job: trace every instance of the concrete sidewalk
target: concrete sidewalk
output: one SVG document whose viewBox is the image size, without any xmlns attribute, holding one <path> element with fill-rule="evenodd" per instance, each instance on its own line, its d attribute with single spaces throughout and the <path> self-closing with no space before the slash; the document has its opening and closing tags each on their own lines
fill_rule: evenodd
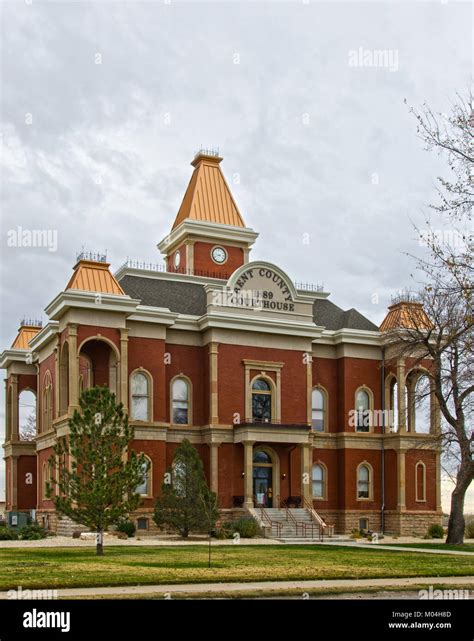
<svg viewBox="0 0 474 641">
<path fill-rule="evenodd" d="M 316 580 L 294 581 L 273 581 L 242 583 L 216 583 L 172 584 L 116 587 L 75 588 L 58 590 L 58 598 L 67 599 L 90 597 L 125 597 L 130 596 L 147 598 L 152 597 L 172 598 L 174 594 L 177 598 L 181 594 L 205 595 L 212 598 L 212 594 L 232 596 L 232 593 L 259 592 L 267 593 L 272 591 L 301 590 L 302 595 L 308 590 L 334 588 L 332 589 L 362 590 L 368 588 L 388 588 L 392 587 L 409 589 L 413 586 L 434 586 L 439 585 L 460 586 L 473 586 L 469 589 L 474 591 L 474 576 L 459 577 L 430 577 L 351 579 Z M 7 592 L 0 592 L 0 599 L 7 599 Z"/>
</svg>

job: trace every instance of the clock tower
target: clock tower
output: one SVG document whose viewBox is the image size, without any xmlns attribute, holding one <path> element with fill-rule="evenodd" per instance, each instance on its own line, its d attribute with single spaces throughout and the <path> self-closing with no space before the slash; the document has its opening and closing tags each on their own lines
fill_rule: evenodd
<svg viewBox="0 0 474 641">
<path fill-rule="evenodd" d="M 259 234 L 246 226 L 231 193 L 220 166 L 222 159 L 216 151 L 200 149 L 191 163 L 194 169 L 171 231 L 158 245 L 159 250 L 165 256 L 167 271 L 213 278 L 228 279 L 235 270 L 248 262 L 250 249 Z"/>
</svg>

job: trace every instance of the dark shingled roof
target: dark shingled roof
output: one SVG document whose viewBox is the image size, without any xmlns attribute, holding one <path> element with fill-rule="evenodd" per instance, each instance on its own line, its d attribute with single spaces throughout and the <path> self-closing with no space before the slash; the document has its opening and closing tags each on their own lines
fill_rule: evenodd
<svg viewBox="0 0 474 641">
<path fill-rule="evenodd" d="M 206 293 L 203 286 L 199 284 L 182 281 L 163 280 L 159 279 L 128 275 L 126 275 L 119 281 L 126 294 L 135 299 L 140 299 L 143 305 L 169 308 L 173 312 L 201 316 L 205 314 L 207 309 L 206 305 L 207 301 Z"/>
<path fill-rule="evenodd" d="M 313 318 L 316 325 L 324 326 L 329 330 L 338 330 L 344 328 L 371 331 L 378 331 L 378 327 L 353 308 L 346 311 L 343 310 L 327 299 L 316 299 L 313 306 Z"/>
<path fill-rule="evenodd" d="M 201 316 L 205 314 L 207 309 L 206 305 L 207 299 L 203 285 L 184 281 L 178 281 L 130 275 L 124 275 L 119 282 L 126 294 L 133 298 L 140 300 L 142 305 L 168 308 L 173 312 Z M 346 312 L 327 299 L 316 299 L 313 308 L 313 319 L 316 325 L 323 326 L 329 330 L 338 330 L 344 328 L 371 331 L 378 331 L 378 327 L 353 308 Z"/>
</svg>

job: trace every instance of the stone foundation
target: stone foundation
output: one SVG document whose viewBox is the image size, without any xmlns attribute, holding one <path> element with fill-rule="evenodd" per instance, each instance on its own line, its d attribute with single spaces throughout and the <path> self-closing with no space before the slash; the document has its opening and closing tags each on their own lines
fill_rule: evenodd
<svg viewBox="0 0 474 641">
<path fill-rule="evenodd" d="M 406 536 L 424 536 L 431 525 L 436 524 L 442 525 L 442 512 L 426 511 L 407 511 L 403 512 L 387 511 L 385 515 L 385 533 Z"/>
<path fill-rule="evenodd" d="M 442 512 L 426 511 L 385 511 L 384 533 L 389 535 L 408 536 L 424 536 L 431 524 L 442 524 Z M 354 528 L 360 530 L 360 519 L 368 519 L 368 529 L 375 532 L 381 532 L 381 514 L 379 510 L 319 510 L 318 513 L 329 525 L 334 524 L 334 534 L 350 534 Z M 49 511 L 38 511 L 36 515 L 38 523 L 58 535 L 71 536 L 76 528 L 84 532 L 87 528 L 76 525 L 72 520 L 65 517 L 59 517 L 54 510 Z M 136 525 L 136 537 L 151 536 L 166 533 L 172 533 L 169 530 L 158 528 L 153 520 L 153 508 L 138 510 L 129 516 Z M 244 508 L 236 508 L 232 509 L 222 509 L 217 524 L 217 528 L 224 522 L 233 521 L 243 517 L 250 517 L 249 512 Z M 138 527 L 140 523 L 147 526 L 145 530 Z"/>
</svg>

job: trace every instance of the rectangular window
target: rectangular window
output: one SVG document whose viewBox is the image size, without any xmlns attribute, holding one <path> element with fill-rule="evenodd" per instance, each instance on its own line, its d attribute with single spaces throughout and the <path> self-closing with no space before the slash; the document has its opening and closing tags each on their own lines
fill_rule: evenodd
<svg viewBox="0 0 474 641">
<path fill-rule="evenodd" d="M 323 487 L 323 481 L 321 480 L 313 480 L 313 498 L 324 498 Z"/>
<path fill-rule="evenodd" d="M 174 401 L 173 414 L 173 424 L 188 424 L 188 412 L 187 401 Z"/>
<path fill-rule="evenodd" d="M 315 431 L 324 431 L 324 414 L 323 410 L 319 410 L 313 409 L 312 412 L 312 429 Z"/>
<path fill-rule="evenodd" d="M 357 432 L 370 432 L 370 410 L 357 410 Z"/>
</svg>

